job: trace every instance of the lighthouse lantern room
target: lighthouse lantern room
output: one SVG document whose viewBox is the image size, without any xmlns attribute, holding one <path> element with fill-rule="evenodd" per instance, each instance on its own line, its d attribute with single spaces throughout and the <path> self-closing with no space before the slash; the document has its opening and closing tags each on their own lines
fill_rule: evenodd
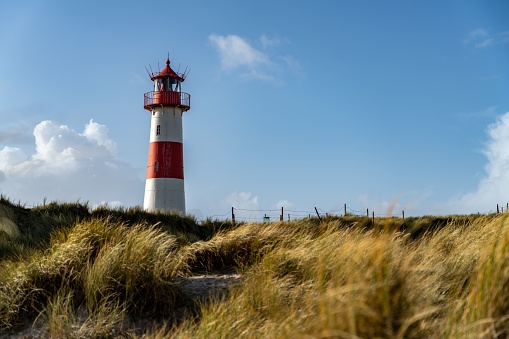
<svg viewBox="0 0 509 339">
<path fill-rule="evenodd" d="M 183 147 L 182 116 L 184 112 L 190 109 L 190 95 L 181 91 L 181 83 L 185 80 L 186 72 L 180 74 L 171 69 L 169 57 L 164 69 L 158 73 L 149 72 L 150 77 L 154 84 L 154 90 L 144 94 L 144 108 L 151 112 L 150 139 L 146 177 L 144 201 L 144 209 L 148 211 L 162 210 L 175 211 L 185 214 L 184 168 L 183 161 Z"/>
</svg>

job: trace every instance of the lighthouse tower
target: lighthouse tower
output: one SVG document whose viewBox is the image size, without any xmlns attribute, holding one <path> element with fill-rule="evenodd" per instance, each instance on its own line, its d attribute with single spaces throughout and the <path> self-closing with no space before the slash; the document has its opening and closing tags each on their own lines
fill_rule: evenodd
<svg viewBox="0 0 509 339">
<path fill-rule="evenodd" d="M 150 141 L 148 156 L 144 202 L 144 209 L 148 211 L 154 211 L 159 209 L 177 211 L 185 215 L 184 169 L 183 162 L 183 147 L 182 116 L 184 112 L 190 109 L 190 95 L 181 91 L 181 84 L 185 79 L 185 74 L 179 74 L 171 69 L 169 57 L 166 62 L 166 67 L 159 73 L 149 73 L 150 77 L 154 84 L 154 90 L 144 94 L 144 108 L 151 112 Z"/>
</svg>

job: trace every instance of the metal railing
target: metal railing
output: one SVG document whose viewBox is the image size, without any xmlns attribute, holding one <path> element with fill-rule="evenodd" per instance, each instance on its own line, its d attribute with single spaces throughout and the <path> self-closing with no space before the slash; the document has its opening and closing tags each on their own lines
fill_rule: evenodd
<svg viewBox="0 0 509 339">
<path fill-rule="evenodd" d="M 190 94 L 184 92 L 164 91 L 153 91 L 145 93 L 144 98 L 144 108 L 148 110 L 155 106 L 166 105 L 176 106 L 180 107 L 185 111 L 190 110 Z"/>
</svg>

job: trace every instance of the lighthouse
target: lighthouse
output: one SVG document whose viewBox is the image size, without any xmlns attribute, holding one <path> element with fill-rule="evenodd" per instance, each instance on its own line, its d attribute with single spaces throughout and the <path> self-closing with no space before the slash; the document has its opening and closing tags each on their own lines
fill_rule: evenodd
<svg viewBox="0 0 509 339">
<path fill-rule="evenodd" d="M 154 84 L 153 91 L 144 94 L 144 108 L 151 112 L 150 137 L 144 199 L 144 209 L 148 211 L 162 210 L 175 211 L 185 214 L 184 170 L 183 153 L 183 143 L 182 120 L 183 113 L 190 109 L 190 95 L 181 91 L 181 84 L 185 79 L 186 75 L 175 72 L 170 66 L 170 61 L 168 57 L 165 69 L 156 74 L 149 71 L 150 77 Z"/>
</svg>

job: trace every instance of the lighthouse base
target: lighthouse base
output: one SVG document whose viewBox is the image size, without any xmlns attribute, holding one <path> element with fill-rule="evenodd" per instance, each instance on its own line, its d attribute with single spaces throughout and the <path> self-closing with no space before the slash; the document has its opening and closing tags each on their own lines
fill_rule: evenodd
<svg viewBox="0 0 509 339">
<path fill-rule="evenodd" d="M 171 178 L 151 178 L 146 180 L 144 200 L 144 209 L 151 212 L 157 210 L 176 211 L 185 214 L 185 203 L 184 180 Z"/>
</svg>

